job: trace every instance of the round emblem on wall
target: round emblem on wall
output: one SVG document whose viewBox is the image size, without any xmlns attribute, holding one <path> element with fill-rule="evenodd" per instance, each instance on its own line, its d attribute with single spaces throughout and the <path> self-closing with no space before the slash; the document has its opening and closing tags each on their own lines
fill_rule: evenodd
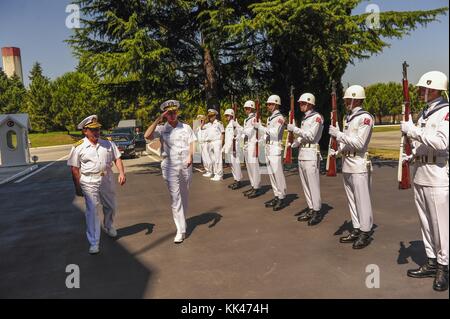
<svg viewBox="0 0 450 319">
<path fill-rule="evenodd" d="M 9 127 L 12 127 L 16 124 L 12 121 L 10 119 L 7 123 L 8 128 Z"/>
</svg>

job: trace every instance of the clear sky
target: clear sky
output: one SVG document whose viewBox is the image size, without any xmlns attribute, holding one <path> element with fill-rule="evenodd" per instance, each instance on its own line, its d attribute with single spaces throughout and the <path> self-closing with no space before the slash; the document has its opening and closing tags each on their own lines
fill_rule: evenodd
<svg viewBox="0 0 450 319">
<path fill-rule="evenodd" d="M 21 49 L 24 76 L 28 85 L 28 77 L 32 64 L 36 61 L 41 63 L 45 74 L 53 79 L 68 71 L 73 70 L 77 63 L 68 45 L 63 41 L 69 38 L 71 30 L 65 27 L 65 21 L 68 14 L 64 10 L 71 0 L 0 0 L 0 47 L 15 46 Z M 401 63 L 406 59 L 411 66 L 410 71 L 410 81 L 415 82 L 422 73 L 431 70 L 439 70 L 449 75 L 449 16 L 440 16 L 440 22 L 433 22 L 425 28 L 420 28 L 414 31 L 408 36 L 400 40 L 389 40 L 391 46 L 382 53 L 367 60 L 356 62 L 354 66 L 349 66 L 343 80 L 344 83 L 368 85 L 376 82 L 399 81 L 401 77 Z M 377 4 L 381 11 L 398 10 L 396 11 L 423 10 L 449 6 L 449 0 L 379 0 L 371 2 L 363 1 L 354 13 L 363 13 L 368 5 L 372 3 Z"/>
</svg>

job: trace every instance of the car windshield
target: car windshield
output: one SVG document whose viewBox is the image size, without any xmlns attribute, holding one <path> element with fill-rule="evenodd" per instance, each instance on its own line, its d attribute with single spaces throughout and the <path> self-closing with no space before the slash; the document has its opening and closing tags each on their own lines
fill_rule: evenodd
<svg viewBox="0 0 450 319">
<path fill-rule="evenodd" d="M 129 135 L 112 135 L 111 138 L 114 142 L 127 142 L 131 140 L 131 136 Z"/>
</svg>

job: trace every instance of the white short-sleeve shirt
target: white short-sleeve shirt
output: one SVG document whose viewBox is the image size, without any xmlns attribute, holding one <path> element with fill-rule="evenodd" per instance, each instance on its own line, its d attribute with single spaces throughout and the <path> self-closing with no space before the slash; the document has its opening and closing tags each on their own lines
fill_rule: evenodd
<svg viewBox="0 0 450 319">
<path fill-rule="evenodd" d="M 189 155 L 190 149 L 190 144 L 197 140 L 193 131 L 191 127 L 184 123 L 178 122 L 177 126 L 173 127 L 168 123 L 161 125 L 157 126 L 151 138 L 159 138 L 161 141 L 161 155 L 164 159 L 168 158 L 172 162 L 185 162 Z"/>
<path fill-rule="evenodd" d="M 81 174 L 98 174 L 103 172 L 111 171 L 113 163 L 115 160 L 121 157 L 120 151 L 114 143 L 106 140 L 99 139 L 97 144 L 93 144 L 85 137 L 82 142 L 72 147 L 67 163 L 68 166 L 79 167 Z"/>
</svg>

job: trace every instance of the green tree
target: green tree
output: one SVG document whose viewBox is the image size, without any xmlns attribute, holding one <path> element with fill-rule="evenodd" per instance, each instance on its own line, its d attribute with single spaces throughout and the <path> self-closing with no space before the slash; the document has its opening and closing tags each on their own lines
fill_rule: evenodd
<svg viewBox="0 0 450 319">
<path fill-rule="evenodd" d="M 74 130 L 79 122 L 86 117 L 92 114 L 98 114 L 102 119 L 103 115 L 101 111 L 105 111 L 100 106 L 99 100 L 96 89 L 97 85 L 87 74 L 79 72 L 69 72 L 56 79 L 53 83 L 52 88 L 53 91 L 51 112 L 55 115 L 54 119 L 56 126 L 60 129 L 65 129 L 69 131 Z"/>
<path fill-rule="evenodd" d="M 53 115 L 51 111 L 52 101 L 51 83 L 49 79 L 43 75 L 42 68 L 40 64 L 37 61 L 33 66 L 29 76 L 30 84 L 27 92 L 26 107 L 34 131 L 47 132 L 54 128 Z"/>
<path fill-rule="evenodd" d="M 23 84 L 20 79 L 17 75 L 12 75 L 14 76 L 8 79 L 4 72 L 0 70 L 0 114 L 12 114 L 22 112 L 26 112 L 25 102 L 26 94 L 26 90 Z"/>
</svg>

